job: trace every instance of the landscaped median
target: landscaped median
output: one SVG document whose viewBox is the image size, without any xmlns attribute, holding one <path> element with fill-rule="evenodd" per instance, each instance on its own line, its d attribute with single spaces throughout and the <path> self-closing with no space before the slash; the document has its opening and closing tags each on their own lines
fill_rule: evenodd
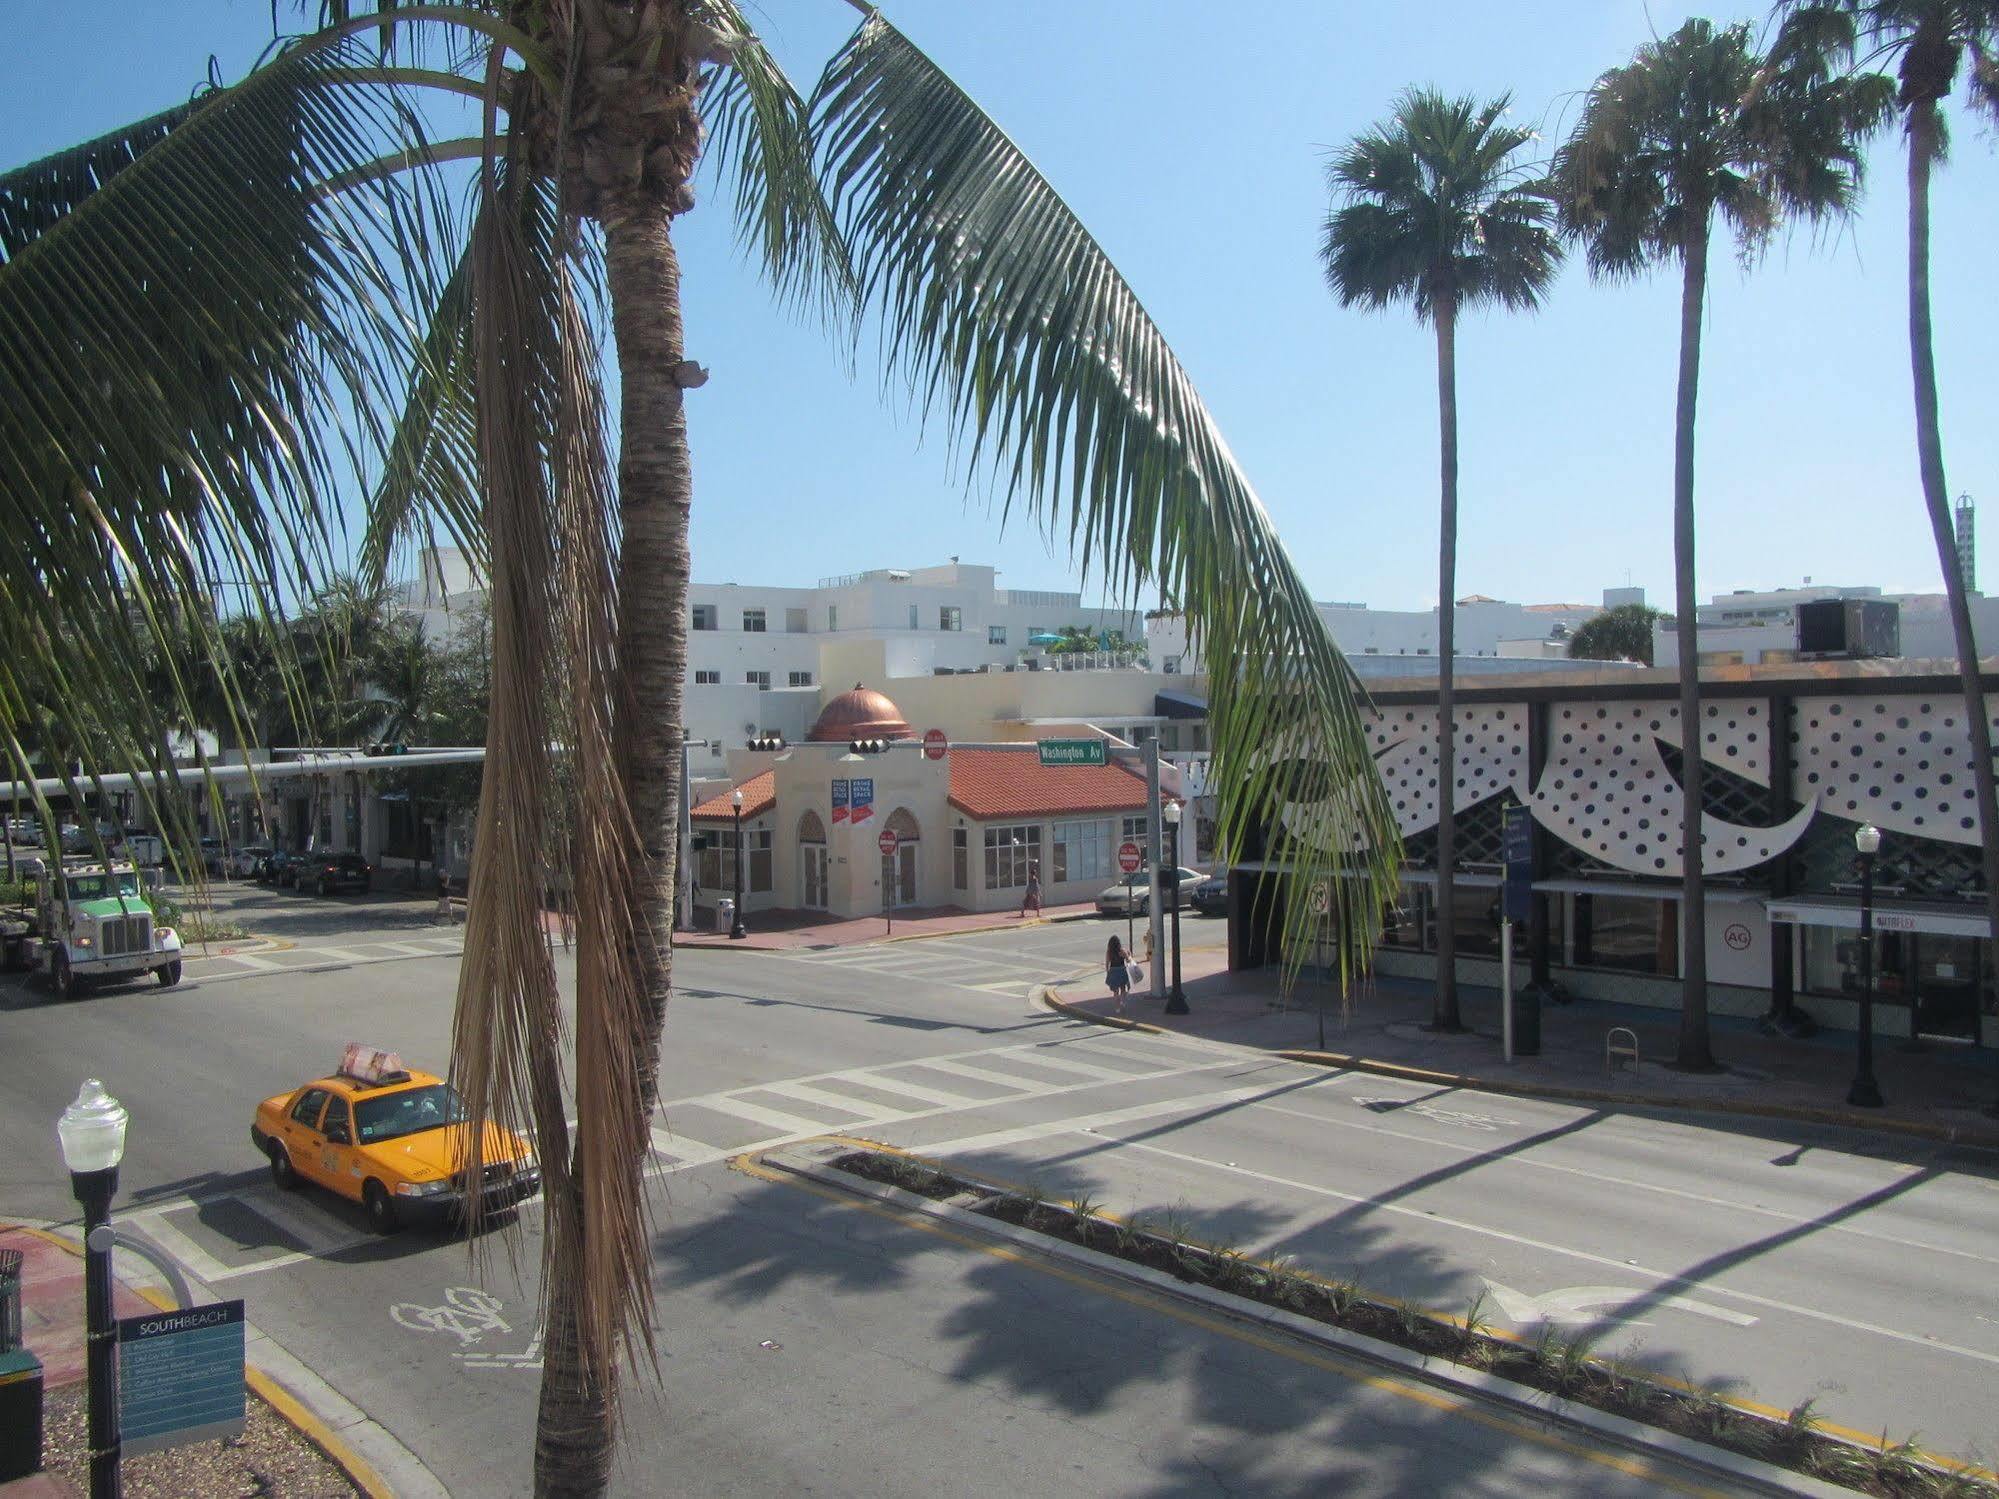
<svg viewBox="0 0 1999 1499">
<path fill-rule="evenodd" d="M 1801 1494 L 1863 1493 L 1887 1496 L 1999 1496 L 1996 1475 L 1917 1449 L 1913 1440 L 1868 1442 L 1820 1427 L 1807 1402 L 1781 1418 L 1743 1407 L 1704 1390 L 1659 1380 L 1594 1354 L 1591 1335 L 1564 1336 L 1552 1328 L 1530 1343 L 1486 1327 L 1483 1296 L 1456 1313 L 1370 1296 L 1354 1284 L 1317 1277 L 1284 1257 L 1252 1258 L 1233 1247 L 1202 1242 L 1173 1217 L 1124 1221 L 1085 1196 L 1057 1202 L 1035 1189 L 994 1182 L 902 1151 L 847 1139 L 809 1142 L 738 1163 L 760 1175 L 776 1171 L 1124 1279 L 1388 1369 L 1392 1374 L 1569 1428 L 1582 1439 L 1703 1471 L 1736 1491 Z"/>
</svg>

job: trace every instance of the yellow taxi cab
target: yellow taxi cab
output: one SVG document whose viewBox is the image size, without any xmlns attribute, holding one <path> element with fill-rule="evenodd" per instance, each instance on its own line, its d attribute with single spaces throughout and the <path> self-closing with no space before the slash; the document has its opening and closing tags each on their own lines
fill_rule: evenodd
<svg viewBox="0 0 1999 1499">
<path fill-rule="evenodd" d="M 396 1054 L 350 1043 L 337 1072 L 260 1102 L 251 1129 L 252 1144 L 268 1159 L 274 1184 L 287 1189 L 311 1181 L 363 1205 L 373 1229 L 386 1234 L 405 1221 L 440 1221 L 463 1213 L 471 1188 L 464 1178 L 470 1142 L 464 1104 L 441 1077 L 406 1068 Z M 485 1133 L 482 1202 L 488 1212 L 511 1207 L 539 1192 L 541 1176 L 531 1141 L 488 1122 Z"/>
</svg>

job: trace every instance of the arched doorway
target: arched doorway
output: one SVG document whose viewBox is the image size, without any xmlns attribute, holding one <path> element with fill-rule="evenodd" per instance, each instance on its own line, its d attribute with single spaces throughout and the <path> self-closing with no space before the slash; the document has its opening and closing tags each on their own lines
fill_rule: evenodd
<svg viewBox="0 0 1999 1499">
<path fill-rule="evenodd" d="M 887 903 L 893 908 L 904 908 L 918 904 L 918 853 L 921 827 L 907 808 L 899 808 L 886 820 L 885 829 L 898 835 L 895 854 L 881 856 L 882 885 Z"/>
<path fill-rule="evenodd" d="M 801 904 L 807 910 L 826 910 L 829 904 L 827 840 L 824 825 L 816 811 L 807 810 L 798 823 L 797 839 L 799 847 Z"/>
</svg>

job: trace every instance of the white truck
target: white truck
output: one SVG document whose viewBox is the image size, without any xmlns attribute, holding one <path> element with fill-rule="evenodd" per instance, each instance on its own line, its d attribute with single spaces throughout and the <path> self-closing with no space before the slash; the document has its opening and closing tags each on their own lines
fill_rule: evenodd
<svg viewBox="0 0 1999 1499">
<path fill-rule="evenodd" d="M 150 972 L 163 987 L 178 984 L 182 973 L 182 941 L 171 927 L 158 925 L 136 866 L 121 862 L 44 865 L 36 875 L 34 908 L 0 913 L 0 943 L 9 966 L 29 966 L 45 971 L 58 998 L 71 999 L 83 982 Z"/>
</svg>

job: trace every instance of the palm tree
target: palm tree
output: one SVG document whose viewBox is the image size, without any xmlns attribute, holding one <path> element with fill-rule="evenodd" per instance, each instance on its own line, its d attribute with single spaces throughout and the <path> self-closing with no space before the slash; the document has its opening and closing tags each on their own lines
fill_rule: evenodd
<svg viewBox="0 0 1999 1499">
<path fill-rule="evenodd" d="M 1944 583 L 1973 748 L 1972 760 L 1990 930 L 1999 937 L 1999 793 L 1995 786 L 1992 737 L 1968 597 L 1973 584 L 1959 564 L 1948 500 L 1938 405 L 1929 283 L 1930 201 L 1933 170 L 1947 158 L 1949 135 L 1943 107 L 1967 56 L 1972 64 L 1967 82 L 1969 101 L 1989 118 L 1999 119 L 1999 0 L 1790 0 L 1779 44 L 1807 59 L 1823 59 L 1836 65 L 1852 63 L 1863 41 L 1870 49 L 1866 62 L 1896 59 L 1895 107 L 1901 115 L 1907 144 L 1909 342 L 1914 389 L 1919 480 Z"/>
<path fill-rule="evenodd" d="M 1328 178 L 1339 205 L 1326 220 L 1321 256 L 1329 284 L 1342 305 L 1381 309 L 1407 302 L 1419 321 L 1432 323 L 1436 339 L 1440 451 L 1437 923 L 1437 978 L 1432 1030 L 1463 1030 L 1456 982 L 1454 882 L 1454 619 L 1458 462 L 1455 338 L 1459 313 L 1490 304 L 1532 311 L 1562 259 L 1544 186 L 1519 159 L 1534 132 L 1506 123 L 1508 95 L 1485 102 L 1418 89 L 1404 94 L 1387 122 L 1354 139 L 1331 163 Z"/>
<path fill-rule="evenodd" d="M 237 430 L 206 409 L 209 359 L 228 362 L 263 403 L 228 418 L 307 433 L 241 470 L 273 474 L 302 522 L 330 514 L 336 453 L 371 454 L 371 558 L 387 557 L 398 535 L 436 520 L 484 554 L 493 611 L 492 700 L 452 1062 L 479 1144 L 486 1119 L 535 1131 L 544 1168 L 543 1378 L 534 1454 L 538 1494 L 596 1494 L 609 1482 L 621 1365 L 653 1353 L 651 1261 L 643 1176 L 668 988 L 692 487 L 685 397 L 705 376 L 684 352 L 674 218 L 693 209 L 696 168 L 713 165 L 776 292 L 834 316 L 878 319 L 890 371 L 963 435 L 969 480 L 996 478 L 1043 519 L 1059 514 L 1119 595 L 1156 583 L 1180 601 L 1208 659 L 1229 661 L 1209 697 L 1225 846 L 1268 825 L 1270 853 L 1306 880 L 1348 879 L 1357 916 L 1337 932 L 1342 968 L 1358 973 L 1394 882 L 1395 826 L 1365 750 L 1357 685 L 1193 386 L 1123 279 L 1038 171 L 942 71 L 869 6 L 807 103 L 728 0 L 356 7 L 328 0 L 319 32 L 281 46 L 244 80 L 88 148 L 111 167 L 0 176 L 0 224 L 11 186 L 33 201 L 40 237 L 0 271 L 0 340 L 18 326 L 49 331 L 41 362 L 62 384 L 103 379 L 55 419 L 8 410 L 59 455 L 111 446 L 171 474 L 241 462 Z M 266 298 L 210 294 L 184 342 L 81 316 L 92 292 L 142 283 L 176 313 L 180 289 L 211 270 Z M 574 1095 L 566 1097 L 562 1012 L 539 900 L 558 861 L 575 891 Z M 429 88 L 482 98 L 487 126 L 478 140 L 429 142 L 415 98 Z M 615 473 L 590 306 L 606 307 L 622 392 Z M 408 68 L 360 39 L 414 33 L 434 68 Z M 459 157 L 479 164 L 468 222 L 439 166 Z M 128 406 L 164 407 L 160 429 L 98 430 Z M 1285 929 L 1295 974 L 1313 918 L 1298 901 Z M 60 371 L 55 347 L 85 342 L 81 376 Z M 1310 837 L 1290 832 L 1289 809 L 1318 803 Z M 35 283 L 14 275 L 38 259 L 56 272 Z"/>
<path fill-rule="evenodd" d="M 1788 216 L 1823 221 L 1849 214 L 1861 182 L 1860 140 L 1881 120 L 1880 92 L 1813 67 L 1759 58 L 1745 26 L 1720 27 L 1696 17 L 1665 38 L 1639 48 L 1631 63 L 1605 72 L 1592 87 L 1576 129 L 1557 155 L 1554 173 L 1565 229 L 1585 242 L 1591 273 L 1604 280 L 1638 276 L 1658 264 L 1678 261 L 1682 282 L 1675 443 L 1673 524 L 1683 772 L 1682 857 L 1683 1005 L 1677 1063 L 1688 1070 L 1715 1070 L 1707 1014 L 1698 652 L 1695 609 L 1695 423 L 1710 236 L 1718 214 L 1747 250 L 1763 244 Z"/>
</svg>

